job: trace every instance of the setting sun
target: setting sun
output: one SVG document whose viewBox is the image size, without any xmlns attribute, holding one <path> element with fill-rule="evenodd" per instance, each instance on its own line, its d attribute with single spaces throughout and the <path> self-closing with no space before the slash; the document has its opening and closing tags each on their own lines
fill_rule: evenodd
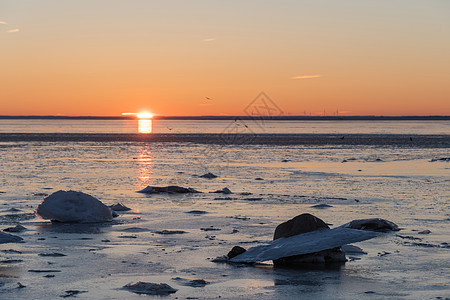
<svg viewBox="0 0 450 300">
<path fill-rule="evenodd" d="M 137 114 L 137 118 L 142 119 L 149 119 L 153 118 L 153 114 L 145 112 L 141 112 L 143 113 L 139 113 Z"/>
</svg>

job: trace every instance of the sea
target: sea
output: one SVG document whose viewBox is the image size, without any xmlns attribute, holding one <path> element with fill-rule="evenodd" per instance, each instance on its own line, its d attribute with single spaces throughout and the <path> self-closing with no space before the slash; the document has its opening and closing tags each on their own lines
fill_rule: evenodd
<svg viewBox="0 0 450 300">
<path fill-rule="evenodd" d="M 62 297 L 75 297 L 81 299 L 142 299 L 143 295 L 128 291 L 124 285 L 139 282 L 166 283 L 178 291 L 164 297 L 185 299 L 450 299 L 450 120 L 338 120 L 320 121 L 249 119 L 232 120 L 163 120 L 0 119 L 0 231 L 21 224 L 26 230 L 12 234 L 22 237 L 23 243 L 0 244 L 0 299 L 56 299 Z M 226 255 L 233 246 L 248 248 L 270 242 L 277 225 L 303 213 L 314 214 L 333 228 L 356 219 L 382 218 L 397 224 L 401 231 L 380 233 L 376 238 L 353 244 L 361 250 L 346 252 L 348 262 L 339 266 L 317 266 L 305 268 L 275 268 L 270 261 L 247 266 L 213 262 L 214 258 Z M 107 205 L 121 203 L 132 210 L 121 213 L 111 222 L 99 224 L 59 224 L 38 218 L 34 212 L 44 197 L 60 190 L 80 191 L 95 197 Z M 175 195 L 171 194 L 149 195 L 136 192 L 148 186 L 166 186 L 171 185 L 194 188 L 202 193 Z M 218 178 L 201 178 L 204 173 L 214 173 Z M 232 194 L 212 193 L 227 187 Z"/>
</svg>

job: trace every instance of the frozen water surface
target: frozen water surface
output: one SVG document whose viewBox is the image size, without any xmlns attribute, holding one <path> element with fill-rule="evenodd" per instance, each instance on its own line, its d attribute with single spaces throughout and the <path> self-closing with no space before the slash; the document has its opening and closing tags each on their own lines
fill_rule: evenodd
<svg viewBox="0 0 450 300">
<path fill-rule="evenodd" d="M 86 142 L 26 142 L 0 142 L 0 230 L 20 224 L 26 227 L 26 231 L 12 234 L 22 237 L 25 243 L 0 244 L 0 298 L 11 299 L 56 298 L 67 295 L 66 291 L 80 291 L 75 296 L 80 299 L 143 299 L 140 295 L 122 289 L 126 284 L 140 282 L 165 283 L 178 290 L 166 298 L 284 299 L 298 297 L 321 299 L 432 299 L 450 297 L 450 213 L 449 198 L 450 166 L 448 161 L 431 161 L 437 158 L 450 157 L 449 148 L 340 145 L 332 146 L 205 145 L 192 143 Z M 226 254 L 235 244 L 247 248 L 272 240 L 276 225 L 302 213 L 311 213 L 336 227 L 355 219 L 379 217 L 395 222 L 402 231 L 386 233 L 367 241 L 356 243 L 367 255 L 347 253 L 349 261 L 341 268 L 321 269 L 275 269 L 270 261 L 252 266 L 242 266 L 212 263 L 211 259 Z M 120 202 L 132 209 L 110 222 L 99 224 L 53 224 L 35 217 L 34 210 L 42 200 L 42 194 L 50 194 L 59 190 L 74 190 L 88 193 L 108 205 Z M 135 193 L 148 185 L 155 186 L 176 185 L 195 188 L 205 193 L 182 195 L 148 195 Z M 205 286 L 191 286 L 185 283 L 197 279 L 206 280 Z M 234 193 L 226 195 L 210 193 L 228 187 Z M 197 176 L 209 172 L 218 175 L 216 179 L 204 179 Z M 325 209 L 313 208 L 319 203 L 332 206 Z M 198 214 L 188 213 L 195 210 L 208 213 Z"/>
</svg>

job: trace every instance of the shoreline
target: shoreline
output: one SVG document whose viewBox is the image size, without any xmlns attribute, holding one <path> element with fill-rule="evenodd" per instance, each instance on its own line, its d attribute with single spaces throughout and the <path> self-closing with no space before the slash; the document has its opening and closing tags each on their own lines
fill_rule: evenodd
<svg viewBox="0 0 450 300">
<path fill-rule="evenodd" d="M 245 133 L 200 134 L 183 134 L 173 133 L 169 134 L 161 133 L 144 134 L 114 133 L 0 133 L 0 142 L 137 142 L 160 143 L 166 142 L 173 143 L 185 143 L 231 145 L 235 146 L 244 145 L 358 145 L 372 145 L 381 146 L 386 145 L 404 147 L 431 147 L 446 148 L 450 147 L 450 135 L 384 134 L 267 134 Z"/>
</svg>

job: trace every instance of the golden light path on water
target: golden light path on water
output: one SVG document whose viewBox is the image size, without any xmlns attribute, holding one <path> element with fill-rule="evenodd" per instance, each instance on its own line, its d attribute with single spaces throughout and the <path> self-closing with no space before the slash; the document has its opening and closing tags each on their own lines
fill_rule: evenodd
<svg viewBox="0 0 450 300">
<path fill-rule="evenodd" d="M 139 119 L 138 122 L 138 132 L 142 134 L 148 134 L 152 133 L 152 120 L 148 119 Z"/>
</svg>

